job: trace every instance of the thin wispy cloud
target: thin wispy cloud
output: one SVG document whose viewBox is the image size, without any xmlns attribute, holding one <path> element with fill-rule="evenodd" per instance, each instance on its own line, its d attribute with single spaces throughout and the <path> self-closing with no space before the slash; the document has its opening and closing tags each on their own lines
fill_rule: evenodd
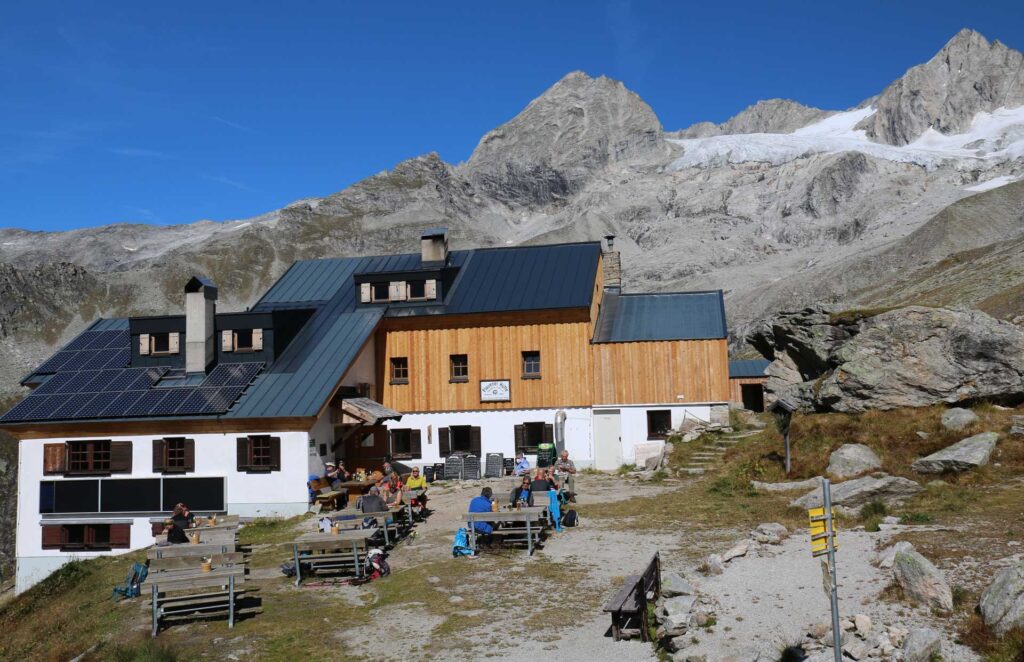
<svg viewBox="0 0 1024 662">
<path fill-rule="evenodd" d="M 242 183 L 224 176 L 204 174 L 201 176 L 207 180 L 213 182 L 218 183 L 235 188 L 242 191 L 253 193 L 259 192 L 243 183 Z"/>
<path fill-rule="evenodd" d="M 165 159 L 170 159 L 175 157 L 161 151 L 143 148 L 124 147 L 112 148 L 109 151 L 114 154 L 127 157 Z"/>
<path fill-rule="evenodd" d="M 254 131 L 253 129 L 247 126 L 232 121 L 219 116 L 212 116 L 211 119 L 217 122 L 238 130 L 246 132 L 253 133 Z"/>
</svg>

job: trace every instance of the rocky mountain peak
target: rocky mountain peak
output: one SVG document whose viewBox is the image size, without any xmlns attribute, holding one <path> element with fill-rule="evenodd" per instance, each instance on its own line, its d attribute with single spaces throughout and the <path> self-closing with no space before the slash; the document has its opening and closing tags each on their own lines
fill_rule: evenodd
<svg viewBox="0 0 1024 662">
<path fill-rule="evenodd" d="M 997 41 L 990 42 L 978 32 L 963 28 L 932 58 L 926 63 L 913 67 L 886 88 L 876 101 L 877 112 L 863 121 L 858 127 L 866 130 L 869 137 L 877 141 L 895 145 L 906 145 L 930 128 L 948 134 L 965 132 L 977 112 L 1024 106 L 1024 54 Z"/>
<path fill-rule="evenodd" d="M 701 122 L 668 135 L 672 138 L 700 138 L 718 135 L 760 133 L 788 133 L 829 116 L 835 112 L 811 107 L 789 99 L 774 98 L 760 101 L 748 107 L 725 122 L 717 125 L 709 122 Z"/>
<path fill-rule="evenodd" d="M 533 206 L 561 200 L 577 190 L 596 172 L 609 164 L 666 151 L 661 124 L 653 111 L 641 98 L 618 81 L 603 76 L 595 78 L 576 70 L 562 78 L 511 120 L 484 135 L 464 167 L 470 179 L 487 193 L 507 202 Z"/>
</svg>

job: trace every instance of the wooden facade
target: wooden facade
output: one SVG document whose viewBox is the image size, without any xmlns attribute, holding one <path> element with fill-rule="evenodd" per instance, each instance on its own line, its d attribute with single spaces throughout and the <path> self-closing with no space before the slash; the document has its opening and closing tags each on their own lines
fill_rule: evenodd
<svg viewBox="0 0 1024 662">
<path fill-rule="evenodd" d="M 729 385 L 730 389 L 729 402 L 736 406 L 745 407 L 757 411 L 763 411 L 764 403 L 763 388 L 767 381 L 767 376 L 749 377 L 733 378 L 729 379 Z M 745 401 L 744 396 L 744 386 L 758 386 L 761 393 L 759 407 L 757 402 L 758 398 L 755 398 L 753 403 Z"/>
<path fill-rule="evenodd" d="M 650 341 L 596 344 L 592 346 L 593 358 L 593 404 L 680 404 L 704 402 L 725 402 L 729 397 L 727 343 L 725 339 L 707 340 Z"/>
</svg>

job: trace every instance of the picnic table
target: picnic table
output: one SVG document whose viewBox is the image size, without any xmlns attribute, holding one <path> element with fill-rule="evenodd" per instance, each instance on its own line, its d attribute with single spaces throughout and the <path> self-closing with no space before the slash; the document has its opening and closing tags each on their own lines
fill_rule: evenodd
<svg viewBox="0 0 1024 662">
<path fill-rule="evenodd" d="M 238 585 L 244 583 L 244 566 L 232 566 L 209 572 L 194 571 L 190 570 L 158 573 L 151 581 L 146 582 L 151 584 L 152 629 L 151 636 L 156 637 L 160 622 L 166 618 L 176 616 L 192 616 L 198 613 L 224 611 L 228 612 L 229 628 L 233 628 L 236 610 L 236 601 L 239 595 L 245 592 L 235 589 Z M 212 591 L 195 592 L 200 589 L 220 589 Z"/>
<path fill-rule="evenodd" d="M 236 551 L 235 541 L 225 543 L 171 544 L 158 545 L 148 550 L 146 558 L 153 559 L 198 556 L 210 556 L 216 554 L 224 554 Z"/>
<path fill-rule="evenodd" d="M 345 489 L 357 492 L 357 493 L 362 494 L 377 482 L 371 479 L 366 479 L 362 481 L 353 480 L 340 482 L 337 487 L 339 489 Z"/>
<path fill-rule="evenodd" d="M 338 503 L 343 497 L 347 497 L 348 490 L 344 488 L 339 488 L 341 489 L 323 491 L 316 494 L 314 499 L 315 503 L 323 505 L 330 506 L 331 510 L 338 510 Z"/>
<path fill-rule="evenodd" d="M 219 544 L 234 543 L 236 538 L 237 532 L 237 528 L 224 529 L 217 527 L 198 527 L 185 530 L 185 535 L 191 539 L 197 537 L 199 538 L 199 544 Z"/>
<path fill-rule="evenodd" d="M 510 537 L 525 533 L 525 540 L 529 555 L 531 555 L 540 539 L 545 527 L 542 520 L 547 509 L 543 507 L 536 506 L 513 510 L 501 510 L 497 512 L 469 512 L 464 514 L 469 530 L 471 548 L 476 552 L 476 537 L 475 522 L 511 522 L 522 523 L 526 526 L 520 531 L 518 527 L 510 529 L 495 529 L 494 534 Z"/>
<path fill-rule="evenodd" d="M 225 554 L 215 554 L 205 557 L 191 556 L 156 558 L 149 560 L 149 572 L 151 576 L 156 573 L 186 570 L 199 569 L 204 559 L 209 559 L 212 564 L 214 570 L 227 566 L 244 565 L 244 555 L 240 552 L 232 552 Z"/>
<path fill-rule="evenodd" d="M 362 577 L 362 563 L 369 540 L 375 533 L 376 529 L 344 529 L 336 533 L 313 532 L 300 535 L 295 541 L 288 543 L 292 548 L 296 576 L 295 585 L 299 587 L 302 577 L 302 563 L 306 563 L 314 570 L 340 570 L 351 569 L 357 577 Z M 300 552 L 310 552 L 301 556 Z M 364 556 L 359 555 L 362 549 Z"/>
</svg>

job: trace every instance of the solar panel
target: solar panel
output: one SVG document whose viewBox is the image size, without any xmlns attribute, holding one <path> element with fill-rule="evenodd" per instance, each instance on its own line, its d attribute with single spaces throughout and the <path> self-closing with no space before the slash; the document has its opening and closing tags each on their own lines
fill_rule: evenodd
<svg viewBox="0 0 1024 662">
<path fill-rule="evenodd" d="M 71 351 L 83 349 L 90 344 L 99 333 L 100 332 L 84 332 L 64 347 L 64 350 Z"/>
<path fill-rule="evenodd" d="M 108 348 L 122 348 L 126 347 L 130 350 L 130 337 L 128 331 L 121 330 L 112 332 L 114 334 L 106 346 Z"/>
<path fill-rule="evenodd" d="M 22 420 L 40 420 L 52 418 L 53 412 L 73 396 L 73 394 L 57 394 L 51 395 L 30 396 L 29 400 L 34 397 L 37 401 L 36 405 L 30 412 L 23 416 Z"/>
<path fill-rule="evenodd" d="M 216 411 L 219 413 L 228 411 L 242 393 L 245 387 L 226 387 L 219 389 L 217 397 L 214 401 L 213 405 L 217 407 Z"/>
<path fill-rule="evenodd" d="M 201 386 L 205 387 L 236 386 L 248 385 L 263 367 L 264 363 L 230 363 L 218 365 L 207 377 Z"/>
<path fill-rule="evenodd" d="M 115 380 L 121 374 L 122 370 L 103 370 L 97 372 L 95 377 L 81 388 L 79 392 L 98 392 L 106 390 L 106 386 Z"/>
<path fill-rule="evenodd" d="M 21 421 L 26 414 L 31 412 L 37 405 L 42 396 L 33 394 L 18 403 L 0 418 L 0 421 L 6 422 Z"/>
<path fill-rule="evenodd" d="M 106 347 L 110 341 L 117 337 L 120 332 L 115 330 L 113 331 L 104 331 L 91 334 L 93 336 L 88 343 L 83 346 L 83 349 L 101 349 Z"/>
<path fill-rule="evenodd" d="M 64 350 L 66 351 L 61 351 L 56 354 L 37 368 L 36 372 L 43 374 L 47 374 L 56 372 L 68 361 L 75 355 L 75 352 Z"/>
<path fill-rule="evenodd" d="M 83 350 L 75 352 L 73 356 L 65 363 L 60 367 L 61 371 L 74 371 L 79 370 L 97 354 L 97 350 Z"/>
<path fill-rule="evenodd" d="M 100 417 L 121 417 L 126 416 L 130 408 L 141 398 L 148 392 L 139 390 L 116 393 L 117 397 L 100 413 Z"/>
<path fill-rule="evenodd" d="M 178 413 L 184 415 L 192 415 L 217 412 L 216 408 L 212 406 L 212 401 L 217 395 L 219 389 L 213 388 L 198 388 L 193 390 L 191 396 L 178 408 Z"/>
<path fill-rule="evenodd" d="M 122 348 L 111 352 L 111 358 L 103 367 L 108 369 L 117 368 L 124 368 L 129 366 L 131 358 L 131 350 L 126 348 Z"/>
<path fill-rule="evenodd" d="M 160 402 L 165 397 L 169 391 L 168 389 L 161 389 L 159 390 L 147 391 L 144 395 L 132 404 L 122 415 L 127 416 L 144 416 L 149 414 Z"/>
<path fill-rule="evenodd" d="M 122 394 L 117 392 L 104 392 L 97 394 L 87 401 L 76 414 L 76 418 L 95 418 L 100 417 L 101 413 Z"/>
<path fill-rule="evenodd" d="M 183 402 L 189 398 L 195 391 L 195 389 L 189 388 L 175 388 L 169 389 L 165 397 L 145 415 L 160 416 L 171 415 L 175 413 Z"/>
<path fill-rule="evenodd" d="M 76 373 L 58 373 L 49 378 L 48 380 L 34 390 L 34 394 L 50 394 L 54 393 L 64 384 L 74 378 Z"/>
<path fill-rule="evenodd" d="M 83 365 L 81 369 L 90 370 L 103 368 L 107 363 L 119 353 L 119 350 L 113 349 L 103 349 L 99 350 L 96 350 L 96 354 L 88 361 Z"/>
<path fill-rule="evenodd" d="M 71 394 L 64 403 L 52 410 L 52 416 L 48 416 L 47 418 L 61 419 L 74 417 L 75 413 L 80 409 L 93 397 L 89 394 Z"/>
<path fill-rule="evenodd" d="M 145 370 L 137 367 L 136 369 L 124 369 L 119 372 L 118 376 L 109 383 L 103 390 L 108 391 L 123 391 L 132 390 L 131 387 L 138 378 Z"/>
<path fill-rule="evenodd" d="M 59 387 L 55 389 L 55 393 L 74 393 L 82 391 L 85 386 L 97 376 L 98 371 L 86 371 L 73 373 L 73 377 Z"/>
</svg>

